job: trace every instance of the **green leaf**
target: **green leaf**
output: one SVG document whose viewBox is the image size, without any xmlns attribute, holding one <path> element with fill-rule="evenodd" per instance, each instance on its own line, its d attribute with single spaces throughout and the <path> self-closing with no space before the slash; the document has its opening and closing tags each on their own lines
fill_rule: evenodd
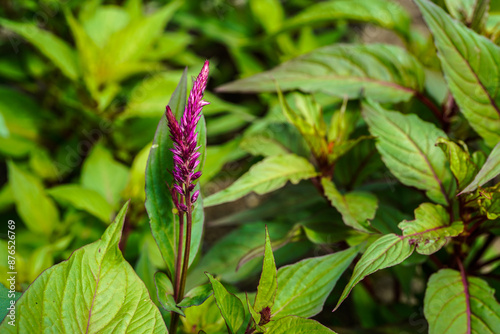
<svg viewBox="0 0 500 334">
<path fill-rule="evenodd" d="M 237 160 L 245 156 L 245 152 L 239 149 L 239 143 L 241 146 L 241 142 L 237 137 L 221 145 L 213 145 L 207 146 L 206 160 L 200 182 L 204 184 L 209 181 L 219 173 L 222 169 L 225 164 L 231 161 Z"/>
<path fill-rule="evenodd" d="M 39 28 L 34 24 L 30 23 L 24 23 L 16 22 L 4 19 L 0 19 L 0 25 L 18 34 L 35 46 L 40 52 L 54 63 L 62 72 L 66 76 L 70 79 L 76 81 L 79 75 L 79 68 L 77 58 L 74 50 L 63 40 L 54 35 L 50 32 Z M 14 49 L 15 53 L 19 52 L 17 42 L 16 43 Z"/>
<path fill-rule="evenodd" d="M 253 309 L 259 312 L 266 307 L 270 308 L 273 306 L 276 294 L 277 288 L 277 271 L 271 243 L 268 231 L 266 226 L 265 252 L 262 272 L 257 289 L 257 293 L 253 307 Z"/>
<path fill-rule="evenodd" d="M 142 149 L 137 154 L 134 159 L 131 166 L 126 188 L 124 189 L 123 196 L 125 198 L 131 198 L 143 202 L 145 201 L 145 174 L 144 172 L 146 169 L 149 153 L 151 149 L 151 144 L 148 144 Z"/>
<path fill-rule="evenodd" d="M 379 44 L 370 44 L 368 45 L 336 45 L 324 47 L 289 61 L 269 71 L 247 78 L 226 84 L 217 89 L 221 92 L 276 92 L 276 82 L 283 91 L 299 89 L 304 92 L 322 92 L 343 98 L 347 96 L 351 100 L 362 96 L 372 98 L 382 102 L 393 102 L 406 101 L 417 92 L 421 92 L 424 84 L 424 75 L 423 68 L 414 57 L 399 47 Z"/>
<path fill-rule="evenodd" d="M 40 181 L 36 178 L 17 167 L 14 162 L 8 160 L 8 174 L 11 187 L 18 214 L 20 215 L 24 223 L 31 231 L 49 236 L 59 226 L 59 213 L 57 208 L 52 199 L 48 197 Z"/>
<path fill-rule="evenodd" d="M 500 174 L 500 141 L 493 149 L 488 157 L 486 161 L 473 180 L 460 194 L 473 191 L 487 182 L 491 180 Z"/>
<path fill-rule="evenodd" d="M 128 168 L 122 164 L 114 160 L 112 154 L 101 145 L 96 145 L 90 154 L 86 159 L 82 167 L 81 183 L 83 187 L 93 190 L 97 192 L 104 197 L 107 202 L 114 207 L 117 205 L 121 197 L 121 193 L 126 186 L 128 177 Z"/>
<path fill-rule="evenodd" d="M 4 321 L 0 327 L 1 333 L 39 333 L 46 332 L 69 333 L 104 333 L 114 331 L 124 333 L 168 333 L 160 313 L 149 297 L 148 291 L 133 269 L 123 257 L 118 247 L 128 204 L 119 211 L 114 223 L 109 226 L 100 240 L 76 250 L 69 259 L 44 271 L 31 285 L 16 304 L 16 327 L 12 327 Z"/>
<path fill-rule="evenodd" d="M 442 269 L 430 277 L 425 294 L 424 305 L 424 313 L 429 325 L 429 334 L 464 333 L 490 333 L 492 334 L 500 332 L 500 304 L 495 300 L 494 291 L 484 280 L 474 277 L 468 277 L 455 270 L 449 269 Z"/>
<path fill-rule="evenodd" d="M 398 226 L 403 232 L 403 236 L 411 241 L 409 242 L 417 245 L 416 249 L 418 253 L 426 255 L 432 254 L 441 249 L 449 238 L 457 236 L 463 232 L 464 227 L 463 222 L 457 221 L 450 224 L 450 216 L 442 206 L 428 203 L 422 203 L 415 211 L 415 220 L 411 221 L 403 220 Z"/>
<path fill-rule="evenodd" d="M 225 321 L 228 329 L 229 333 L 236 334 L 238 330 L 243 323 L 245 318 L 245 314 L 244 307 L 240 299 L 233 294 L 229 293 L 221 283 L 208 273 L 206 274 L 212 285 L 216 302 L 221 314 Z"/>
<path fill-rule="evenodd" d="M 490 0 L 445 0 L 445 3 L 451 16 L 465 24 L 468 27 L 478 32 L 482 31 L 487 20 Z"/>
<path fill-rule="evenodd" d="M 480 192 L 480 195 L 477 201 L 481 214 L 485 215 L 490 220 L 494 220 L 500 218 L 500 184 L 493 188 L 488 188 Z"/>
<path fill-rule="evenodd" d="M 183 324 L 183 331 L 189 333 L 198 330 L 202 330 L 208 334 L 216 333 L 220 334 L 227 333 L 227 327 L 226 329 L 224 318 L 222 318 L 219 310 L 216 304 L 214 296 L 212 295 L 201 305 L 188 308 L 184 310 L 186 317 L 180 317 Z"/>
<path fill-rule="evenodd" d="M 473 158 L 469 155 L 468 149 L 465 143 L 459 142 L 460 146 L 456 143 L 448 139 L 440 137 L 436 143 L 444 152 L 449 163 L 452 172 L 456 179 L 459 190 L 463 188 L 470 183 L 478 172 L 478 168 L 474 162 Z"/>
<path fill-rule="evenodd" d="M 173 286 L 170 280 L 167 275 L 161 272 L 157 272 L 154 276 L 156 288 L 157 296 L 159 301 L 161 305 L 166 311 L 171 312 L 175 312 L 183 316 L 186 316 L 182 310 L 176 303 L 173 296 Z"/>
<path fill-rule="evenodd" d="M 183 308 L 187 308 L 200 305 L 211 296 L 213 292 L 212 288 L 210 284 L 206 284 L 199 286 L 192 289 L 186 293 L 184 299 L 177 305 Z"/>
<path fill-rule="evenodd" d="M 352 276 L 344 290 L 334 310 L 335 311 L 345 299 L 347 297 L 354 286 L 367 276 L 381 269 L 397 265 L 402 262 L 412 254 L 416 246 L 410 244 L 405 238 L 394 234 L 387 234 L 378 239 L 368 247 L 363 255 L 356 265 Z"/>
<path fill-rule="evenodd" d="M 427 24 L 433 35 L 444 74 L 451 92 L 461 110 L 471 125 L 485 140 L 488 146 L 493 147 L 500 141 L 500 82 L 498 78 L 500 74 L 500 47 L 484 37 L 477 34 L 451 18 L 439 7 L 426 0 L 415 0 L 420 9 Z"/>
<path fill-rule="evenodd" d="M 249 2 L 250 8 L 256 21 L 258 21 L 268 34 L 277 30 L 281 27 L 283 21 L 284 15 L 284 11 L 281 2 L 278 0 L 250 0 Z"/>
<path fill-rule="evenodd" d="M 377 199 L 373 194 L 362 191 L 355 191 L 342 195 L 336 188 L 333 182 L 326 178 L 322 178 L 321 182 L 326 196 L 330 202 L 342 215 L 343 220 L 345 224 L 363 232 L 371 232 L 372 229 L 368 221 L 374 219 L 378 205 Z"/>
<path fill-rule="evenodd" d="M 312 333 L 317 334 L 331 334 L 335 332 L 317 322 L 317 321 L 310 319 L 306 319 L 295 316 L 288 316 L 271 322 L 267 329 L 266 333 L 271 334 L 286 334 L 290 333 L 299 334 L 308 334 Z"/>
<path fill-rule="evenodd" d="M 12 303 L 17 301 L 21 297 L 22 293 L 15 291 L 15 287 L 13 291 L 7 288 L 2 284 L 0 284 L 0 319 L 4 319 L 11 311 L 13 309 L 12 317 L 6 318 L 6 321 L 11 321 L 15 319 L 15 307 L 12 307 Z"/>
<path fill-rule="evenodd" d="M 310 6 L 306 7 L 306 9 L 284 23 L 283 29 L 287 29 L 322 24 L 329 24 L 335 20 L 352 20 L 371 23 L 378 25 L 384 28 L 394 30 L 407 39 L 409 35 L 410 21 L 410 17 L 406 10 L 396 3 L 392 1 L 384 0 L 373 0 L 369 1 L 359 0 L 333 0 L 314 4 Z"/>
<path fill-rule="evenodd" d="M 112 215 L 113 209 L 112 207 L 101 194 L 94 190 L 88 189 L 78 185 L 72 184 L 66 184 L 49 189 L 47 193 L 51 196 L 58 202 L 62 204 L 68 204 L 78 209 L 84 210 L 98 218 L 102 221 L 108 223 L 110 220 Z"/>
<path fill-rule="evenodd" d="M 273 156 L 267 158 L 253 165 L 248 172 L 243 175 L 231 185 L 227 188 L 215 194 L 209 196 L 204 200 L 205 207 L 207 207 L 229 202 L 236 200 L 252 192 L 262 195 L 278 189 L 282 187 L 289 181 L 295 185 L 302 180 L 311 178 L 317 175 L 313 165 L 308 162 L 305 158 L 292 154 L 287 155 Z"/>
<path fill-rule="evenodd" d="M 451 173 L 446 164 L 445 154 L 434 145 L 439 137 L 446 137 L 445 133 L 433 124 L 423 121 L 414 114 L 405 115 L 398 112 L 388 111 L 377 104 L 369 101 L 363 104 L 362 114 L 368 125 L 371 134 L 377 137 L 376 146 L 386 166 L 403 184 L 425 190 L 428 197 L 439 204 L 448 204 L 453 185 Z"/>
<path fill-rule="evenodd" d="M 173 143 L 169 135 L 168 123 L 165 114 L 159 122 L 149 155 L 146 171 L 146 200 L 145 205 L 150 221 L 151 230 L 167 266 L 167 272 L 173 278 L 179 231 L 178 224 L 173 221 L 178 217 L 172 213 L 174 208 L 171 195 L 165 183 L 172 184 L 174 179 L 169 171 L 173 170 L 173 155 L 171 151 Z M 193 262 L 201 243 L 204 217 L 203 206 L 203 201 L 200 195 L 194 209 L 192 230 L 191 249 L 189 263 Z M 187 94 L 187 71 L 184 71 L 177 86 L 168 103 L 178 120 L 184 111 Z M 204 118 L 202 117 L 197 126 L 199 151 L 201 153 L 199 170 L 203 169 L 205 159 L 206 135 Z M 200 189 L 198 184 L 195 189 Z"/>
<path fill-rule="evenodd" d="M 340 277 L 357 255 L 358 249 L 353 247 L 343 251 L 323 256 L 306 259 L 291 265 L 280 268 L 277 275 L 278 285 L 278 289 L 274 305 L 272 309 L 272 319 L 275 320 L 290 315 L 294 315 L 309 318 L 321 312 L 324 303 Z"/>
</svg>

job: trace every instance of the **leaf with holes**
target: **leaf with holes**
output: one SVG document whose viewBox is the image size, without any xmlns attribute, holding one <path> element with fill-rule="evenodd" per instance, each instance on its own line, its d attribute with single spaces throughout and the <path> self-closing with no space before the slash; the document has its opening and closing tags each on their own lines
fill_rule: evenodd
<svg viewBox="0 0 500 334">
<path fill-rule="evenodd" d="M 467 277 L 458 271 L 450 269 L 443 269 L 429 277 L 425 294 L 424 305 L 424 313 L 429 325 L 429 334 L 477 333 L 492 333 L 490 334 L 500 333 L 500 305 L 496 300 L 494 294 L 494 290 L 488 286 L 487 282 L 479 278 L 473 277 Z"/>
<path fill-rule="evenodd" d="M 5 320 L 0 327 L 0 333 L 39 333 L 46 332 L 69 333 L 104 333 L 108 332 L 133 333 L 168 333 L 161 315 L 152 301 L 144 284 L 124 258 L 118 247 L 128 205 L 124 205 L 111 225 L 107 229 L 100 240 L 76 250 L 69 259 L 44 271 L 29 287 L 16 304 L 16 327 L 11 327 Z"/>
<path fill-rule="evenodd" d="M 415 220 L 409 221 L 405 220 L 397 226 L 403 231 L 403 236 L 413 244 L 416 244 L 416 249 L 419 254 L 429 255 L 441 249 L 449 238 L 457 236 L 463 231 L 464 227 L 462 221 L 457 221 L 450 224 L 450 217 L 447 211 L 441 206 L 428 203 L 422 203 L 415 211 Z"/>
<path fill-rule="evenodd" d="M 490 147 L 495 146 L 500 140 L 500 79 L 500 46 L 496 45 L 485 37 L 478 34 L 453 19 L 440 8 L 427 0 L 415 0 L 434 38 L 442 68 L 450 90 L 460 109 L 471 125 Z"/>
<path fill-rule="evenodd" d="M 446 137 L 445 133 L 432 124 L 424 121 L 412 114 L 408 115 L 386 110 L 378 104 L 368 101 L 363 104 L 362 115 L 368 124 L 370 133 L 378 138 L 376 146 L 385 164 L 393 174 L 403 184 L 425 190 L 428 197 L 439 204 L 448 204 L 450 195 L 454 190 L 453 176 L 447 165 L 445 155 L 435 144 L 439 137 Z"/>
</svg>

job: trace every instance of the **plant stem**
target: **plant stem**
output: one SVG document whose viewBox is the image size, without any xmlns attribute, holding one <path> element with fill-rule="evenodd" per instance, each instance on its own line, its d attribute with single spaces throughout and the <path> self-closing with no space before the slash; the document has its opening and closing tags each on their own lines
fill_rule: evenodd
<svg viewBox="0 0 500 334">
<path fill-rule="evenodd" d="M 180 292 L 181 282 L 181 270 L 182 254 L 182 250 L 184 226 L 184 215 L 181 211 L 179 214 L 179 231 L 178 248 L 176 257 L 175 274 L 174 299 L 178 303 L 182 297 L 178 297 L 182 295 Z M 172 311 L 171 313 L 170 334 L 175 334 L 177 330 L 179 319 L 179 314 Z"/>
<path fill-rule="evenodd" d="M 181 212 L 179 215 L 179 232 L 178 247 L 176 259 L 175 272 L 175 279 L 174 298 L 175 302 L 179 302 L 179 294 L 181 282 L 181 274 L 182 270 L 181 266 L 182 258 L 182 252 L 184 225 L 184 214 Z"/>
<path fill-rule="evenodd" d="M 186 213 L 187 215 L 186 238 L 184 253 L 184 257 L 182 269 L 182 274 L 180 282 L 179 297 L 178 303 L 180 302 L 184 296 L 184 292 L 186 283 L 188 269 L 190 252 L 191 235 L 192 227 L 192 212 L 193 210 L 191 202 L 191 195 L 188 191 L 185 197 L 188 210 Z"/>
</svg>

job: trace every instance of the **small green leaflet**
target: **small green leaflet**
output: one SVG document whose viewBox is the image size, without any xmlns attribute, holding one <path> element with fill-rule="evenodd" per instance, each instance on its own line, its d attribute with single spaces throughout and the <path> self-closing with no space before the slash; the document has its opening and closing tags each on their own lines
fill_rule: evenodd
<svg viewBox="0 0 500 334">
<path fill-rule="evenodd" d="M 487 182 L 491 180 L 500 174 L 500 141 L 493 149 L 483 166 L 477 174 L 474 179 L 460 194 L 473 191 Z"/>
<path fill-rule="evenodd" d="M 171 312 L 175 312 L 183 316 L 185 316 L 184 312 L 178 307 L 173 296 L 173 286 L 170 280 L 167 275 L 161 272 L 157 272 L 154 276 L 155 283 L 157 294 L 158 300 L 163 308 L 167 311 Z"/>
<path fill-rule="evenodd" d="M 270 239 L 268 230 L 266 226 L 265 252 L 262 273 L 261 275 L 253 308 L 256 312 L 260 312 L 263 308 L 267 307 L 271 308 L 273 306 L 275 299 L 277 287 L 277 271 Z"/>
</svg>

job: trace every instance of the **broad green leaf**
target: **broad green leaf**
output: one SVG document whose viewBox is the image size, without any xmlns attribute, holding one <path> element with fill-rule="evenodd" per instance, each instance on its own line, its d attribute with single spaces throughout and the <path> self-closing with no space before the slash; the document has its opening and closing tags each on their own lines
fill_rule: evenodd
<svg viewBox="0 0 500 334">
<path fill-rule="evenodd" d="M 473 180 L 478 171 L 478 168 L 474 162 L 473 158 L 469 155 L 468 149 L 465 143 L 460 142 L 460 146 L 456 143 L 448 139 L 440 137 L 436 143 L 444 152 L 449 163 L 452 172 L 456 179 L 459 190 L 462 189 Z"/>
<path fill-rule="evenodd" d="M 41 183 L 38 179 L 17 167 L 13 161 L 7 161 L 9 181 L 18 213 L 29 230 L 49 236 L 59 225 L 59 213 L 57 208 L 52 199 L 48 197 Z"/>
<path fill-rule="evenodd" d="M 267 329 L 266 333 L 271 334 L 287 334 L 291 333 L 298 334 L 308 334 L 312 333 L 317 334 L 331 334 L 335 332 L 316 321 L 311 319 L 305 319 L 300 317 L 294 316 L 287 316 L 271 322 Z"/>
<path fill-rule="evenodd" d="M 481 32 L 486 22 L 488 16 L 488 12 L 490 0 L 445 0 L 446 6 L 451 16 L 465 24 L 468 27 L 478 32 Z"/>
<path fill-rule="evenodd" d="M 277 30 L 281 27 L 284 17 L 284 11 L 281 2 L 278 0 L 250 0 L 249 2 L 250 8 L 254 17 L 263 27 L 267 33 L 271 33 Z"/>
<path fill-rule="evenodd" d="M 245 151 L 252 155 L 257 156 L 261 155 L 265 157 L 273 156 L 278 155 L 284 155 L 290 153 L 283 145 L 274 139 L 261 135 L 248 135 L 243 138 L 240 143 L 240 148 Z"/>
<path fill-rule="evenodd" d="M 434 125 L 422 120 L 417 116 L 412 114 L 408 115 L 386 110 L 379 105 L 372 102 L 364 102 L 362 114 L 368 125 L 371 134 L 377 137 L 376 146 L 386 166 L 403 184 L 425 190 L 428 197 L 439 204 L 448 204 L 453 184 L 452 175 L 446 164 L 445 154 L 434 145 L 439 137 L 446 137 L 445 133 Z"/>
<path fill-rule="evenodd" d="M 450 217 L 447 211 L 441 206 L 428 203 L 422 203 L 415 211 L 415 220 L 409 221 L 405 220 L 397 226 L 403 231 L 403 236 L 412 244 L 416 244 L 416 251 L 421 254 L 428 255 L 432 254 L 441 249 L 449 238 L 457 236 L 463 231 L 465 225 L 460 221 L 456 221 L 450 224 Z"/>
<path fill-rule="evenodd" d="M 88 189 L 75 184 L 67 184 L 65 185 L 57 186 L 48 190 L 47 193 L 51 196 L 58 202 L 62 204 L 68 204 L 78 209 L 86 211 L 95 216 L 105 223 L 110 221 L 113 210 L 113 208 L 100 193 L 94 190 Z"/>
<path fill-rule="evenodd" d="M 221 283 L 208 273 L 206 274 L 212 285 L 216 302 L 221 314 L 225 321 L 230 334 L 236 334 L 243 323 L 245 318 L 245 313 L 243 305 L 239 298 L 233 294 L 229 293 Z"/>
<path fill-rule="evenodd" d="M 215 194 L 208 196 L 204 201 L 205 207 L 212 206 L 236 200 L 252 192 L 254 192 L 260 195 L 273 191 L 282 187 L 289 181 L 296 184 L 302 180 L 312 178 L 317 174 L 313 166 L 304 158 L 291 153 L 286 155 L 272 156 L 267 158 L 257 163 L 251 167 L 249 171 L 242 176 L 227 188 Z"/>
<path fill-rule="evenodd" d="M 184 312 L 180 308 L 176 303 L 173 296 L 173 287 L 171 282 L 167 275 L 161 272 L 157 272 L 154 277 L 155 281 L 157 296 L 159 301 L 161 305 L 166 311 L 171 312 L 175 312 L 183 316 L 185 316 Z"/>
<path fill-rule="evenodd" d="M 24 23 L 16 22 L 4 19 L 0 19 L 0 25 L 18 34 L 35 46 L 40 52 L 54 63 L 62 72 L 66 76 L 70 79 L 76 81 L 79 75 L 79 68 L 77 58 L 74 50 L 63 40 L 54 35 L 50 32 L 39 28 L 34 24 L 30 23 Z M 18 48 L 19 46 L 18 41 L 14 41 L 14 52 L 19 52 Z"/>
<path fill-rule="evenodd" d="M 270 308 L 273 306 L 276 294 L 277 286 L 277 273 L 273 250 L 267 227 L 266 228 L 265 251 L 262 272 L 257 289 L 257 292 L 253 308 L 255 311 L 259 312 L 266 307 Z"/>
<path fill-rule="evenodd" d="M 306 9 L 284 23 L 283 29 L 287 29 L 305 26 L 317 25 L 324 23 L 328 24 L 335 20 L 351 20 L 372 23 L 388 29 L 394 30 L 404 37 L 408 39 L 410 24 L 410 15 L 398 3 L 387 0 L 373 0 L 369 1 L 359 0 L 331 0 L 325 2 L 317 3 L 307 7 Z"/>
<path fill-rule="evenodd" d="M 124 222 L 127 204 L 118 213 L 114 223 L 109 226 L 100 240 L 76 250 L 69 259 L 44 271 L 31 285 L 16 304 L 16 327 L 9 326 L 5 321 L 0 327 L 1 333 L 40 333 L 44 332 L 67 333 L 104 333 L 108 332 L 135 333 L 168 333 L 160 313 L 150 299 L 146 288 L 133 269 L 123 257 L 118 247 Z"/>
<path fill-rule="evenodd" d="M 0 284 L 0 319 L 5 319 L 6 315 L 10 314 L 6 321 L 15 321 L 15 306 L 12 306 L 12 303 L 14 303 L 21 297 L 22 293 L 15 291 L 15 287 L 12 291 L 10 288 L 6 288 L 3 284 Z"/>
<path fill-rule="evenodd" d="M 127 184 L 128 174 L 128 168 L 115 160 L 110 152 L 101 145 L 96 145 L 86 159 L 82 167 L 81 183 L 83 187 L 93 190 L 102 195 L 109 204 L 115 207 L 121 198 L 121 193 Z"/>
<path fill-rule="evenodd" d="M 473 180 L 460 194 L 473 191 L 487 182 L 491 180 L 500 174 L 500 141 L 493 149 L 488 157 L 486 161 Z"/>
<path fill-rule="evenodd" d="M 186 293 L 184 299 L 177 305 L 182 308 L 187 308 L 200 305 L 211 296 L 213 292 L 212 288 L 210 284 L 206 284 L 199 286 L 192 289 Z"/>
<path fill-rule="evenodd" d="M 374 218 L 375 216 L 378 205 L 377 198 L 371 193 L 360 191 L 355 191 L 342 195 L 336 188 L 332 181 L 322 177 L 321 182 L 326 196 L 330 202 L 342 215 L 344 223 L 358 230 L 365 232 L 371 232 L 372 230 L 368 221 Z"/>
<path fill-rule="evenodd" d="M 169 275 L 173 277 L 179 231 L 174 219 L 179 219 L 173 212 L 174 207 L 170 193 L 165 183 L 172 184 L 173 178 L 169 171 L 173 170 L 173 155 L 171 151 L 173 144 L 169 134 L 168 124 L 165 114 L 159 122 L 149 156 L 146 171 L 146 207 L 150 221 L 151 230 L 166 264 Z M 189 263 L 192 263 L 200 247 L 203 229 L 204 214 L 203 209 L 203 201 L 200 195 L 194 209 L 192 230 L 191 249 Z M 178 120 L 184 111 L 187 93 L 187 73 L 185 70 L 177 86 L 168 103 Z M 197 127 L 199 151 L 201 153 L 199 170 L 203 169 L 205 158 L 206 134 L 204 118 L 202 116 Z M 200 189 L 198 184 L 195 189 Z"/>
<path fill-rule="evenodd" d="M 217 89 L 221 92 L 276 92 L 276 82 L 283 91 L 294 90 L 298 89 L 304 92 L 322 92 L 343 98 L 347 96 L 351 100 L 362 96 L 372 98 L 381 102 L 393 102 L 406 101 L 417 92 L 421 92 L 424 84 L 424 75 L 423 68 L 414 57 L 399 47 L 379 44 L 371 44 L 367 45 L 336 45 L 324 47 L 289 61 L 269 71 L 247 78 L 226 84 Z"/>
<path fill-rule="evenodd" d="M 323 305 L 339 278 L 355 258 L 358 252 L 357 248 L 353 247 L 343 251 L 323 256 L 306 259 L 291 265 L 280 268 L 277 275 L 278 289 L 272 312 L 272 319 L 275 320 L 289 315 L 293 315 L 303 317 L 311 317 L 319 313 L 323 309 Z"/>
<path fill-rule="evenodd" d="M 130 23 L 130 18 L 126 10 L 117 6 L 109 5 L 105 6 L 101 6 L 97 7 L 92 16 L 87 17 L 81 22 L 88 35 L 100 49 L 105 47 L 110 37 L 115 33 L 125 28 Z"/>
<path fill-rule="evenodd" d="M 449 269 L 442 269 L 430 277 L 425 294 L 424 305 L 424 311 L 425 317 L 429 324 L 429 334 L 480 333 L 490 333 L 492 334 L 500 332 L 500 305 L 495 298 L 493 289 L 484 280 L 474 277 L 468 277 L 455 270 Z"/>
<path fill-rule="evenodd" d="M 451 18 L 440 8 L 427 0 L 415 0 L 427 24 L 433 35 L 444 74 L 451 92 L 461 110 L 471 125 L 484 139 L 489 147 L 494 147 L 500 140 L 500 80 L 500 47 L 484 37 L 477 34 Z"/>
<path fill-rule="evenodd" d="M 416 246 L 410 244 L 410 242 L 403 237 L 395 234 L 388 234 L 381 237 L 369 246 L 361 258 L 356 265 L 352 276 L 344 290 L 334 310 L 335 311 L 345 299 L 347 297 L 354 286 L 367 276 L 381 269 L 394 266 L 402 262 L 412 254 Z"/>
</svg>

